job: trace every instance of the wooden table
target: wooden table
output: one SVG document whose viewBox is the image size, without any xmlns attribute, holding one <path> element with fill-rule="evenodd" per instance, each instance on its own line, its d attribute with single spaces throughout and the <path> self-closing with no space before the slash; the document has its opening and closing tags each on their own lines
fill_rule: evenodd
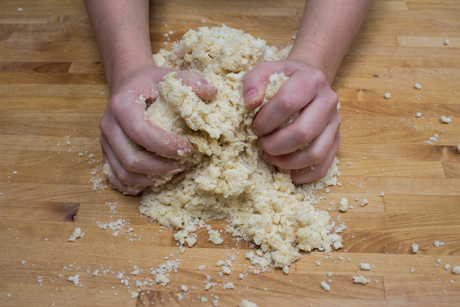
<svg viewBox="0 0 460 307">
<path fill-rule="evenodd" d="M 218 246 L 208 243 L 205 230 L 198 231 L 199 242 L 181 256 L 170 229 L 162 228 L 140 216 L 138 209 L 140 197 L 125 197 L 112 190 L 92 189 L 91 179 L 102 175 L 98 124 L 109 98 L 109 94 L 97 45 L 83 3 L 72 0 L 48 0 L 33 1 L 2 0 L 0 4 L 0 193 L 0 306 L 151 306 L 201 306 L 200 297 L 207 297 L 209 307 L 217 294 L 220 306 L 236 306 L 244 298 L 263 306 L 458 306 L 460 302 L 460 277 L 452 273 L 452 266 L 460 266 L 460 157 L 455 148 L 460 141 L 460 3 L 452 0 L 375 1 L 363 26 L 346 55 L 334 86 L 342 105 L 342 140 L 338 154 L 341 164 L 341 186 L 333 187 L 320 207 L 330 208 L 333 218 L 338 214 L 338 199 L 346 196 L 354 207 L 341 217 L 348 227 L 344 234 L 344 249 L 332 253 L 332 259 L 324 259 L 324 253 L 313 252 L 294 264 L 288 276 L 277 270 L 258 275 L 250 274 L 241 282 L 238 277 L 250 264 L 243 256 L 250 248 L 225 236 L 225 244 Z M 151 35 L 153 52 L 158 51 L 166 40 L 163 34 L 172 29 L 171 41 L 180 39 L 187 30 L 224 24 L 244 31 L 278 46 L 291 44 L 303 11 L 304 1 L 181 1 L 154 1 L 151 5 Z M 131 292 L 136 291 L 134 280 L 151 277 L 149 270 L 164 262 L 166 257 L 183 259 L 177 273 L 171 273 L 168 287 L 152 286 L 141 292 L 139 299 L 131 299 Z M 97 221 L 108 222 L 119 218 L 127 220 L 135 231 L 112 237 L 111 232 L 97 229 Z M 214 263 L 238 252 L 233 273 L 226 280 L 216 274 L 221 270 Z M 137 277 L 131 276 L 129 289 L 115 276 L 122 271 L 127 275 L 135 265 L 144 270 Z M 352 276 L 364 274 L 372 281 L 367 285 L 353 284 Z M 86 235 L 72 243 L 67 241 L 76 226 Z M 205 273 L 219 284 L 209 291 L 204 290 Z M 357 264 L 362 261 L 375 265 L 371 271 L 362 273 Z M 182 284 L 191 290 L 181 302 L 176 299 Z M 222 290 L 222 280 L 234 282 L 236 290 Z M 66 279 L 80 273 L 81 288 Z M 332 291 L 324 292 L 319 283 L 329 279 Z M 454 116 L 451 124 L 440 124 L 439 116 Z M 354 198 L 370 200 L 370 204 L 362 209 Z M 413 242 L 421 246 L 415 255 L 410 249 Z M 223 221 L 215 221 L 213 227 L 225 228 Z M 119 204 L 113 213 L 107 202 Z M 432 243 L 436 240 L 446 243 L 437 248 Z M 96 269 L 102 270 L 98 277 L 90 275 Z M 437 133 L 439 140 L 426 144 Z M 421 83 L 421 91 L 414 88 L 415 82 Z M 384 99 L 384 93 L 391 93 L 392 99 Z M 414 117 L 417 112 L 422 112 L 422 118 Z"/>
</svg>

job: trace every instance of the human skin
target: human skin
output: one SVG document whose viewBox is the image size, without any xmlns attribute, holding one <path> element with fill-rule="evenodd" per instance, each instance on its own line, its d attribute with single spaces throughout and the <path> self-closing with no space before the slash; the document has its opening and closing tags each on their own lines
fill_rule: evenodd
<svg viewBox="0 0 460 307">
<path fill-rule="evenodd" d="M 292 50 L 285 61 L 261 63 L 248 73 L 243 84 L 244 99 L 248 108 L 257 108 L 262 102 L 268 77 L 274 73 L 283 73 L 289 78 L 274 97 L 259 112 L 253 122 L 253 130 L 259 137 L 258 144 L 264 150 L 263 157 L 266 161 L 283 169 L 290 169 L 293 183 L 307 183 L 324 177 L 333 161 L 340 141 L 340 128 L 341 118 L 337 110 L 338 98 L 331 88 L 334 77 L 348 47 L 359 29 L 371 5 L 372 0 L 352 0 L 348 1 L 338 0 L 309 0 L 307 4 Z M 300 112 L 298 118 L 291 124 L 279 129 L 277 128 L 296 112 Z"/>
<path fill-rule="evenodd" d="M 332 0 L 309 0 L 307 4 L 294 46 L 286 61 L 260 63 L 244 79 L 244 99 L 248 108 L 256 108 L 262 101 L 266 85 L 264 81 L 272 74 L 282 72 L 290 78 L 273 98 L 258 114 L 253 123 L 254 132 L 259 136 L 259 145 L 264 151 L 263 158 L 268 162 L 285 169 L 290 169 L 294 183 L 307 183 L 323 177 L 333 160 L 340 140 L 339 128 L 341 120 L 336 108 L 338 99 L 330 86 L 340 63 L 351 41 L 361 25 L 370 6 L 371 0 L 352 0 L 348 1 Z M 147 186 L 153 185 L 155 176 L 177 173 L 193 164 L 188 163 L 182 164 L 178 159 L 191 154 L 193 148 L 187 141 L 167 132 L 144 119 L 145 105 L 136 102 L 140 94 L 152 101 L 158 96 L 158 84 L 166 74 L 174 70 L 156 67 L 153 62 L 149 31 L 148 0 L 85 0 L 88 13 L 99 44 L 111 97 L 100 123 L 100 139 L 104 160 L 110 164 L 113 173 L 109 178 L 109 183 L 124 193 L 135 195 L 139 193 Z M 217 89 L 211 85 L 198 73 L 181 71 L 179 76 L 186 85 L 190 85 L 198 96 L 206 101 L 217 95 Z M 278 130 L 276 128 L 297 111 L 302 111 L 294 123 Z"/>
</svg>

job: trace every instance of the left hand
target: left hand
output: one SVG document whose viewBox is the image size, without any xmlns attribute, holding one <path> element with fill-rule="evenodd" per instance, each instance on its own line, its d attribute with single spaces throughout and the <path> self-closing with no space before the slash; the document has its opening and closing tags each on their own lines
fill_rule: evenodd
<svg viewBox="0 0 460 307">
<path fill-rule="evenodd" d="M 337 110 L 338 97 L 328 83 L 326 77 L 322 71 L 299 61 L 285 60 L 284 61 L 268 62 L 261 63 L 248 73 L 244 80 L 243 91 L 245 103 L 248 108 L 253 109 L 257 107 L 262 103 L 267 85 L 266 80 L 274 73 L 281 73 L 290 78 L 281 87 L 275 96 L 262 108 L 253 121 L 253 131 L 259 137 L 258 144 L 264 151 L 263 156 L 264 160 L 283 169 L 291 170 L 291 177 L 294 183 L 298 184 L 312 182 L 325 176 L 334 159 L 340 140 L 339 127 L 341 123 L 341 117 Z M 299 115 L 294 122 L 282 128 L 278 129 L 287 119 L 299 110 Z"/>
</svg>

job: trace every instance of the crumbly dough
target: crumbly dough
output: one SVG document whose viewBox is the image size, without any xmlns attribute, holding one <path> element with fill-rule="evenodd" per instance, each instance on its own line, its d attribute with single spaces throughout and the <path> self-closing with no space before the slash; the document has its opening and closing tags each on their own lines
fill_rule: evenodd
<svg viewBox="0 0 460 307">
<path fill-rule="evenodd" d="M 413 243 L 412 246 L 412 251 L 413 253 L 417 253 L 418 249 L 419 249 L 419 245 L 418 245 L 415 243 Z"/>
<path fill-rule="evenodd" d="M 146 111 L 145 116 L 156 125 L 189 141 L 193 146 L 193 154 L 186 160 L 195 162 L 195 166 L 175 175 L 165 184 L 144 191 L 140 211 L 162 225 L 177 228 L 184 232 L 175 237 L 182 243 L 188 235 L 203 227 L 202 221 L 214 218 L 225 218 L 232 225 L 226 229 L 235 236 L 256 244 L 263 254 L 254 261 L 267 264 L 273 263 L 278 267 L 288 266 L 301 257 L 300 250 L 309 251 L 316 248 L 329 252 L 333 243 L 342 241 L 341 236 L 334 232 L 328 212 L 316 210 L 313 205 L 320 199 L 312 193 L 326 186 L 337 184 L 338 162 L 336 158 L 326 177 L 311 184 L 297 186 L 292 183 L 289 171 L 278 169 L 261 159 L 261 150 L 256 143 L 257 138 L 251 127 L 256 111 L 245 108 L 242 96 L 242 82 L 247 72 L 263 61 L 282 60 L 288 52 L 267 46 L 264 40 L 256 39 L 240 30 L 231 29 L 225 25 L 219 28 L 201 28 L 187 32 L 171 52 L 162 50 L 153 57 L 157 66 L 199 72 L 218 89 L 217 97 L 209 101 L 202 101 L 189 86 L 184 85 L 176 72 L 166 75 L 159 85 L 159 97 Z M 264 103 L 268 101 L 288 78 L 280 73 L 269 77 Z M 222 243 L 219 233 L 208 230 L 210 240 L 217 244 Z"/>
</svg>

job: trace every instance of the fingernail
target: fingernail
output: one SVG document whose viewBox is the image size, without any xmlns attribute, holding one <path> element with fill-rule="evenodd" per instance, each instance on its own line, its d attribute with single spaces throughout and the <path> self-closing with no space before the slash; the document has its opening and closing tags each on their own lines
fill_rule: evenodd
<svg viewBox="0 0 460 307">
<path fill-rule="evenodd" d="M 248 91 L 244 97 L 244 100 L 246 105 L 251 103 L 256 99 L 258 92 L 256 89 L 252 89 Z"/>
</svg>

